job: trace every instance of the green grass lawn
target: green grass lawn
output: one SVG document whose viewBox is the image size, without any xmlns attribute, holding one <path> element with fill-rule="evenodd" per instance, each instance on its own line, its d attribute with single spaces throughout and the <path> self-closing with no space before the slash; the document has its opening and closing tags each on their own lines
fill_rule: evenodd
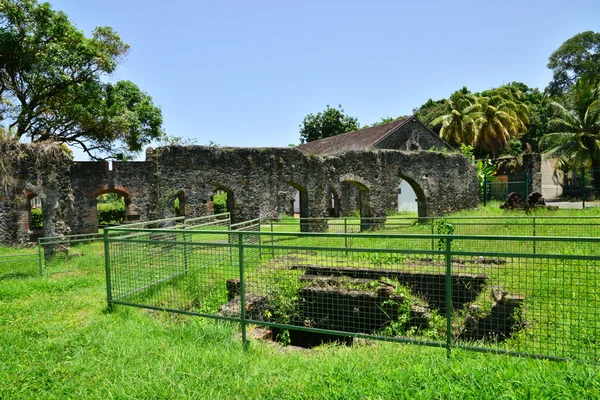
<svg viewBox="0 0 600 400">
<path fill-rule="evenodd" d="M 246 352 L 242 348 L 237 325 L 118 306 L 113 313 L 107 312 L 104 297 L 104 280 L 100 265 L 90 265 L 81 271 L 46 278 L 3 280 L 0 290 L 0 398 L 334 398 L 338 399 L 351 398 L 554 398 L 591 399 L 600 397 L 600 366 L 588 364 L 542 361 L 457 351 L 448 360 L 444 350 L 378 342 L 365 342 L 351 348 L 330 345 L 312 350 L 297 350 L 253 340 Z"/>
<path fill-rule="evenodd" d="M 600 365 L 592 363 L 546 361 L 454 350 L 449 360 L 444 349 L 362 340 L 354 346 L 328 345 L 309 350 L 301 350 L 258 340 L 251 331 L 249 348 L 243 351 L 239 325 L 118 305 L 111 313 L 107 311 L 103 257 L 82 246 L 81 255 L 60 261 L 68 265 L 55 268 L 64 272 L 52 274 L 48 277 L 4 277 L 0 282 L 0 399 L 39 398 L 212 398 L 275 398 L 338 399 L 359 398 L 386 399 L 390 398 L 475 399 L 523 398 L 600 399 Z M 563 277 L 552 269 L 544 282 Z M 152 259 L 169 258 L 164 254 L 153 254 Z M 202 257 L 200 249 L 189 258 Z M 600 215 L 595 211 L 586 211 L 586 215 Z M 0 249 L 0 255 L 14 250 Z M 574 288 L 579 282 L 568 282 Z"/>
<path fill-rule="evenodd" d="M 0 247 L 0 280 L 7 278 L 21 278 L 39 275 L 39 265 L 37 256 L 38 252 L 37 247 L 30 247 L 14 248 Z"/>
</svg>

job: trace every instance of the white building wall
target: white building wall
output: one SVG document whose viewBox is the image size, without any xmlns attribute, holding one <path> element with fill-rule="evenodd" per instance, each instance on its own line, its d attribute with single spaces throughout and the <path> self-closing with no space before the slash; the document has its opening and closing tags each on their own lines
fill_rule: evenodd
<svg viewBox="0 0 600 400">
<path fill-rule="evenodd" d="M 398 190 L 398 211 L 405 211 L 418 212 L 418 208 L 417 197 L 413 189 L 407 181 L 403 180 L 400 184 Z"/>
</svg>

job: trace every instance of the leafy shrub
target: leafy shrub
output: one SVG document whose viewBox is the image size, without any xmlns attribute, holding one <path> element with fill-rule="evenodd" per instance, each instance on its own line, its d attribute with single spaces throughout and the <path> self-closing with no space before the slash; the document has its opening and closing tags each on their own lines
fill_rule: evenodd
<svg viewBox="0 0 600 400">
<path fill-rule="evenodd" d="M 484 187 L 487 182 L 491 182 L 497 179 L 493 176 L 497 173 L 496 172 L 497 167 L 489 160 L 479 160 L 477 163 L 477 171 L 479 186 L 479 196 L 483 201 L 484 193 Z"/>
<path fill-rule="evenodd" d="M 179 198 L 175 198 L 174 202 L 174 206 L 175 216 L 179 217 L 179 216 L 183 215 L 181 213 L 180 199 Z"/>
<path fill-rule="evenodd" d="M 215 194 L 213 197 L 214 209 L 214 213 L 217 214 L 226 213 L 227 211 L 227 193 L 218 193 L 220 194 Z"/>
<path fill-rule="evenodd" d="M 44 227 L 43 226 L 43 222 L 42 209 L 40 208 L 32 208 L 31 211 L 31 228 L 35 229 Z"/>
<path fill-rule="evenodd" d="M 266 286 L 269 289 L 267 294 L 269 298 L 270 305 L 268 310 L 274 321 L 279 323 L 292 324 L 296 321 L 299 316 L 299 305 L 301 300 L 299 294 L 300 290 L 305 284 L 299 280 L 299 276 L 302 272 L 298 270 L 273 270 L 271 273 L 265 276 Z"/>
<path fill-rule="evenodd" d="M 113 202 L 104 203 L 100 203 L 97 205 L 98 215 L 98 222 L 100 225 L 115 224 L 120 224 L 124 223 L 125 219 L 125 210 L 124 199 L 121 198 L 120 200 Z"/>
</svg>

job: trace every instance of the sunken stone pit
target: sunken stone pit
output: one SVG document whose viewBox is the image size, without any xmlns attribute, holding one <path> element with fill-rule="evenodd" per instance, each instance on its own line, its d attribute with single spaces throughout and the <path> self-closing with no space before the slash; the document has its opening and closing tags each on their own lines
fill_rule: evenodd
<svg viewBox="0 0 600 400">
<path fill-rule="evenodd" d="M 292 321 L 280 321 L 274 318 L 276 306 L 268 296 L 249 293 L 245 295 L 246 319 L 258 322 L 267 322 L 349 333 L 358 333 L 388 336 L 400 336 L 445 328 L 445 323 L 439 324 L 446 312 L 446 274 L 382 269 L 358 268 L 335 268 L 316 265 L 296 265 L 289 269 L 302 271 L 298 278 L 297 304 Z M 451 278 L 453 319 L 460 318 L 460 327 L 453 328 L 453 334 L 462 340 L 503 341 L 525 326 L 522 319 L 523 296 L 511 295 L 502 287 L 489 287 L 489 277 L 485 275 L 463 274 L 453 274 Z M 311 347 L 332 341 L 348 344 L 352 344 L 352 338 L 290 329 L 285 336 L 289 344 L 302 347 Z M 219 313 L 226 316 L 240 317 L 240 280 L 231 278 L 226 283 L 229 302 L 219 307 Z M 271 337 L 277 340 L 283 329 L 273 328 Z"/>
</svg>

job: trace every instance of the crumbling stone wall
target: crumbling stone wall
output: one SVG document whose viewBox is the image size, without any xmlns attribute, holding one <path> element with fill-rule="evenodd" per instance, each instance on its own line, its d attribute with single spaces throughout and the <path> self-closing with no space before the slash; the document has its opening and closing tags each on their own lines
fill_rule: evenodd
<svg viewBox="0 0 600 400">
<path fill-rule="evenodd" d="M 327 217 L 331 207 L 330 194 L 332 190 L 341 197 L 351 187 L 356 199 L 352 202 L 341 200 L 342 210 L 360 209 L 361 217 L 384 217 L 387 210 L 397 207 L 397 189 L 401 179 L 406 179 L 413 187 L 419 200 L 419 216 L 424 217 L 475 207 L 478 203 L 476 171 L 462 155 L 428 151 L 408 152 L 389 150 L 353 151 L 333 156 L 317 156 L 304 154 L 296 149 L 284 148 L 253 149 L 247 148 L 215 148 L 196 146 L 170 146 L 147 151 L 146 162 L 114 162 L 111 169 L 105 162 L 72 162 L 65 156 L 60 162 L 49 165 L 25 158 L 15 168 L 21 170 L 15 194 L 4 194 L 0 202 L 0 242 L 11 243 L 26 241 L 27 234 L 27 196 L 32 193 L 42 196 L 44 215 L 45 236 L 53 235 L 61 224 L 71 228 L 72 233 L 97 232 L 96 196 L 115 190 L 126 198 L 126 219 L 131 222 L 174 216 L 174 200 L 179 196 L 183 215 L 193 217 L 212 213 L 214 189 L 228 192 L 228 206 L 235 222 L 261 217 L 278 217 L 283 202 L 290 202 L 290 190 L 301 189 L 303 217 Z M 14 203 L 15 196 L 20 196 L 20 202 Z"/>
<path fill-rule="evenodd" d="M 478 204 L 477 193 L 477 178 L 473 168 L 464 157 L 459 155 L 434 152 L 405 152 L 389 150 L 367 151 L 353 151 L 334 156 L 316 156 L 306 155 L 295 149 L 275 149 L 209 148 L 196 146 L 160 148 L 155 154 L 156 164 L 160 166 L 161 196 L 186 188 L 186 205 L 201 204 L 207 197 L 202 195 L 202 185 L 221 185 L 233 194 L 234 220 L 245 220 L 260 217 L 277 217 L 280 208 L 278 199 L 289 190 L 290 185 L 301 188 L 306 195 L 307 217 L 326 217 L 329 203 L 329 189 L 333 188 L 338 193 L 342 193 L 344 183 L 350 183 L 357 187 L 363 195 L 362 216 L 385 216 L 385 211 L 397 204 L 397 188 L 401 179 L 407 179 L 413 185 L 420 202 L 420 215 L 424 217 L 474 207 Z"/>
<path fill-rule="evenodd" d="M 541 154 L 527 154 L 523 156 L 523 161 L 525 165 L 525 173 L 527 177 L 529 187 L 528 188 L 529 193 L 536 192 L 541 193 L 542 189 L 541 159 Z"/>
<path fill-rule="evenodd" d="M 151 161 L 144 162 L 113 162 L 111 170 L 108 162 L 73 162 L 70 169 L 70 175 L 73 189 L 74 205 L 74 218 L 70 221 L 73 231 L 79 233 L 93 233 L 98 231 L 97 214 L 97 197 L 102 194 L 115 192 L 125 197 L 125 216 L 127 222 L 143 221 L 155 218 L 156 200 L 154 196 L 154 186 L 156 182 L 156 165 Z"/>
<path fill-rule="evenodd" d="M 42 235 L 47 236 L 54 236 L 71 233 L 68 222 L 72 219 L 73 209 L 73 201 L 71 183 L 69 177 L 70 158 L 66 155 L 62 146 L 46 143 L 42 143 L 30 145 L 14 142 L 2 142 L 0 148 L 0 243 L 7 244 L 22 244 L 29 241 L 30 232 L 30 199 L 37 196 L 41 199 L 43 214 L 43 222 Z"/>
</svg>

